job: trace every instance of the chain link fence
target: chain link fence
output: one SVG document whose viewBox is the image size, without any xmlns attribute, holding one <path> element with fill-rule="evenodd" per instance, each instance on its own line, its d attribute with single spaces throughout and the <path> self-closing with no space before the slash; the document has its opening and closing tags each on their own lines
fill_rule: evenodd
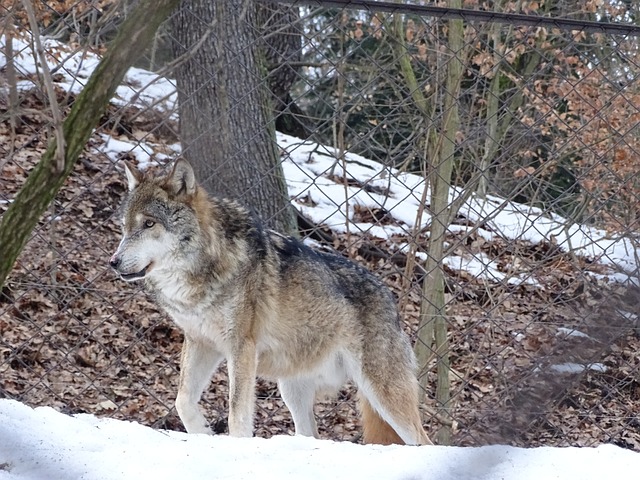
<svg viewBox="0 0 640 480">
<path fill-rule="evenodd" d="M 425 428 L 442 442 L 463 445 L 502 443 L 517 445 L 594 445 L 607 442 L 640 451 L 640 290 L 638 280 L 640 189 L 640 65 L 637 60 L 640 28 L 627 26 L 638 15 L 636 4 L 570 0 L 563 2 L 464 2 L 470 11 L 366 1 L 341 9 L 336 2 L 247 3 L 239 14 L 256 41 L 249 46 L 263 62 L 263 89 L 270 92 L 268 121 L 277 126 L 278 161 L 305 240 L 335 249 L 378 274 L 397 295 L 402 314 L 419 356 Z M 181 333 L 137 286 L 120 281 L 107 266 L 119 240 L 117 208 L 126 190 L 121 161 L 130 160 L 141 168 L 164 169 L 181 153 L 189 158 L 189 145 L 180 145 L 175 71 L 190 53 L 174 57 L 176 38 L 169 20 L 136 70 L 130 70 L 72 173 L 31 238 L 0 294 L 0 396 L 71 413 L 85 412 L 140 422 L 158 428 L 183 429 L 173 407 L 177 385 Z M 0 214 L 4 213 L 53 136 L 55 127 L 31 28 L 21 2 L 3 1 L 0 78 Z M 97 0 L 77 1 L 33 1 L 59 109 L 66 113 L 136 1 Z M 346 386 L 337 397 L 320 401 L 316 408 L 320 433 L 325 438 L 359 441 L 358 414 L 352 389 Z M 273 383 L 259 380 L 256 435 L 293 434 L 293 423 Z M 201 402 L 216 432 L 225 432 L 228 408 L 226 371 L 223 365 Z M 228 64 L 231 80 L 242 83 L 245 78 Z M 230 110 L 246 100 L 232 97 Z M 242 200 L 251 205 L 251 191 Z"/>
</svg>

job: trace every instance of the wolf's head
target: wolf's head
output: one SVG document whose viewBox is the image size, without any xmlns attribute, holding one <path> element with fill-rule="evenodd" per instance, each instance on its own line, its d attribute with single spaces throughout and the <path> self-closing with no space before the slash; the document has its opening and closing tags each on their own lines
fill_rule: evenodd
<svg viewBox="0 0 640 480">
<path fill-rule="evenodd" d="M 206 195 L 197 185 L 193 169 L 186 160 L 180 159 L 175 162 L 171 173 L 164 177 L 147 177 L 130 164 L 125 163 L 125 171 L 128 182 L 129 193 L 122 206 L 122 238 L 117 250 L 110 260 L 110 265 L 124 280 L 133 281 L 144 278 L 175 267 L 179 262 L 182 266 L 188 260 L 200 231 L 200 227 L 194 203 L 198 202 L 199 196 Z"/>
</svg>

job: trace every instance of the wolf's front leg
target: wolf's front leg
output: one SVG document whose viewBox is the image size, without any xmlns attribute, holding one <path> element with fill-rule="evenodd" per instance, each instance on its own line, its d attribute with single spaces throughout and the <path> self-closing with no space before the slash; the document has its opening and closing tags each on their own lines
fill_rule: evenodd
<svg viewBox="0 0 640 480">
<path fill-rule="evenodd" d="M 198 403 L 213 374 L 223 357 L 222 355 L 213 345 L 193 340 L 185 336 L 181 357 L 181 366 L 179 388 L 175 404 L 179 415 L 188 433 L 212 433 L 205 418 L 199 410 Z"/>
<path fill-rule="evenodd" d="M 255 343 L 249 339 L 245 338 L 228 359 L 229 387 L 229 401 L 230 405 L 229 418 L 229 435 L 240 437 L 251 437 L 253 433 L 253 422 L 255 399 L 255 385 L 257 369 L 257 355 Z"/>
</svg>

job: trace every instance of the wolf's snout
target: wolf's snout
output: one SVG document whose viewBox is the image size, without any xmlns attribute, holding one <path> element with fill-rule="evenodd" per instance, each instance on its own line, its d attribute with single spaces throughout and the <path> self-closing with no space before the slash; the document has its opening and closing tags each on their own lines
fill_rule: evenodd
<svg viewBox="0 0 640 480">
<path fill-rule="evenodd" d="M 123 261 L 123 257 L 116 253 L 110 258 L 109 263 L 113 270 L 125 281 L 135 281 L 144 278 L 148 272 L 152 267 L 153 262 L 151 262 L 141 270 L 137 271 L 132 269 L 136 268 L 135 262 L 127 261 Z"/>
<path fill-rule="evenodd" d="M 121 263 L 121 258 L 116 255 L 118 254 L 114 254 L 110 259 L 109 262 L 110 266 L 115 270 L 117 270 Z"/>
</svg>

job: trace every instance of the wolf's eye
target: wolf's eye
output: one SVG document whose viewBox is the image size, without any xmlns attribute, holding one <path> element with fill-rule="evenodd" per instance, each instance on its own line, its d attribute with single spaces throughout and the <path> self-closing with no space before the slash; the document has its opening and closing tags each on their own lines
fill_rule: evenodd
<svg viewBox="0 0 640 480">
<path fill-rule="evenodd" d="M 144 221 L 144 228 L 152 228 L 155 224 L 156 223 L 152 220 L 148 219 Z"/>
</svg>

